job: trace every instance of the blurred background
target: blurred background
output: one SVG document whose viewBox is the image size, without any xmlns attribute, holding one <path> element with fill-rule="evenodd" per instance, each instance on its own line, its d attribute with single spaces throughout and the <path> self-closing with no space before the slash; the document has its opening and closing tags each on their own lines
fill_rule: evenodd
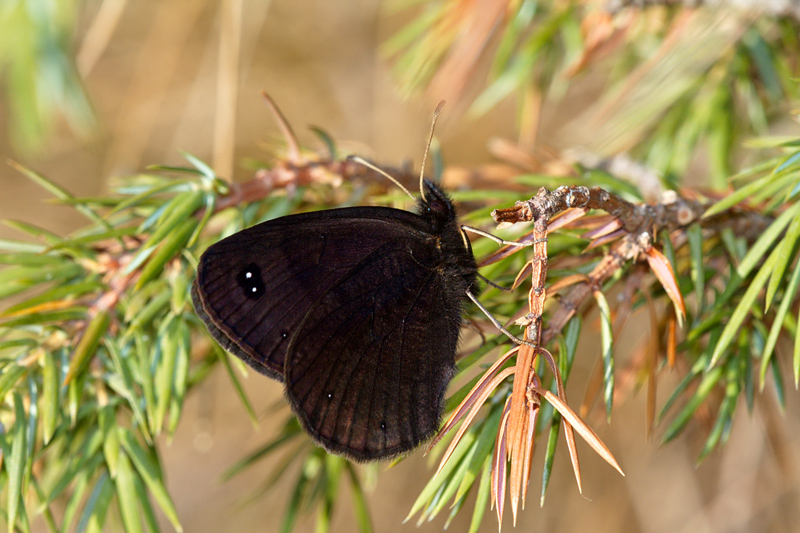
<svg viewBox="0 0 800 533">
<path fill-rule="evenodd" d="M 741 147 L 749 135 L 798 135 L 800 128 L 791 113 L 798 91 L 786 81 L 798 78 L 796 55 L 784 47 L 797 42 L 798 2 L 766 2 L 758 12 L 691 9 L 676 1 L 644 11 L 621 2 L 501 2 L 489 0 L 432 3 L 415 9 L 412 2 L 347 1 L 115 0 L 76 2 L 6 1 L 0 9 L 2 84 L 0 112 L 0 154 L 35 169 L 79 197 L 105 194 L 115 177 L 132 174 L 150 165 L 185 165 L 182 150 L 211 163 L 220 176 L 241 181 L 282 142 L 275 122 L 259 96 L 264 89 L 273 97 L 303 143 L 315 149 L 322 145 L 306 126 L 320 126 L 342 145 L 388 167 L 421 160 L 433 109 L 442 97 L 448 100 L 437 130 L 452 187 L 471 183 L 475 176 L 502 180 L 510 160 L 532 172 L 570 173 L 565 150 L 580 147 L 601 158 L 631 151 L 662 175 L 686 186 L 717 186 L 754 156 Z M 610 426 L 599 408 L 587 420 L 604 440 L 627 474 L 622 478 L 581 443 L 584 495 L 578 493 L 563 442 L 560 446 L 545 506 L 538 508 L 539 474 L 533 474 L 527 507 L 516 522 L 518 530 L 623 532 L 797 531 L 800 515 L 800 405 L 796 391 L 788 390 L 784 412 L 767 386 L 751 413 L 739 408 L 728 444 L 698 466 L 695 462 L 708 428 L 696 424 L 665 447 L 646 439 L 643 396 L 633 382 L 623 383 Z M 185 531 L 277 531 L 292 488 L 287 484 L 259 494 L 278 457 L 270 457 L 225 483 L 221 472 L 274 436 L 284 417 L 280 384 L 254 374 L 244 382 L 261 424 L 255 430 L 220 368 L 190 394 L 176 438 L 160 443 L 165 475 Z M 382 467 L 368 495 L 375 531 L 441 531 L 445 516 L 419 526 L 403 520 L 431 474 L 431 463 L 419 452 L 393 469 Z M 73 209 L 47 204 L 48 194 L 5 163 L 0 166 L 0 218 L 26 221 L 63 234 L 85 222 Z M 595 358 L 578 354 L 567 393 L 581 399 Z M 494 53 L 510 46 L 498 26 L 528 28 L 517 33 L 518 54 L 498 67 Z M 345 497 L 335 510 L 333 531 L 354 531 L 355 519 Z M 636 346 L 648 328 L 628 327 L 618 346 Z M 671 139 L 685 150 L 659 160 L 659 144 Z M 675 136 L 682 117 L 696 119 L 694 136 Z M 442 24 L 416 35 L 411 29 L 428 15 Z M 598 349 L 591 336 L 598 323 L 589 319 L 583 339 L 587 351 Z M 467 531 L 471 512 L 460 513 L 449 530 Z M 661 373 L 664 392 L 676 387 L 681 376 Z M 494 512 L 486 514 L 481 531 L 496 531 Z M 313 531 L 313 516 L 298 522 L 296 531 Z M 739 87 L 735 96 L 721 94 L 720 87 Z M 0 225 L 0 238 L 20 235 Z M 541 449 L 532 471 L 541 472 Z M 750 63 L 737 57 L 742 46 Z"/>
</svg>

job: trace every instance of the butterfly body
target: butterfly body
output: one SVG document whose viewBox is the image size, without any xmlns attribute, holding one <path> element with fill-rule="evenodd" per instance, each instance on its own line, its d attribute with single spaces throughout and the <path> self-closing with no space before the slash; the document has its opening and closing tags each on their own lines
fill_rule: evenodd
<svg viewBox="0 0 800 533">
<path fill-rule="evenodd" d="M 462 236 L 453 204 L 443 191 L 425 180 L 423 197 L 418 202 L 418 214 L 386 207 L 355 207 L 291 215 L 250 227 L 213 245 L 201 256 L 192 295 L 198 314 L 220 345 L 262 373 L 284 382 L 288 400 L 305 430 L 327 450 L 363 461 L 389 458 L 407 452 L 432 436 L 439 427 L 445 391 L 453 373 L 465 294 L 475 284 L 477 269 L 468 240 Z"/>
</svg>

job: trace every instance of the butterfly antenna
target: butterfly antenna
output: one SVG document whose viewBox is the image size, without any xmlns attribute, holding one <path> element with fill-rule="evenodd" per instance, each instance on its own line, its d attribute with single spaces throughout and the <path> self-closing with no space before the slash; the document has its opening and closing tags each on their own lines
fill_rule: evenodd
<svg viewBox="0 0 800 533">
<path fill-rule="evenodd" d="M 445 103 L 445 100 L 441 100 L 434 111 L 432 123 L 429 136 L 426 147 L 424 152 L 420 174 L 420 190 L 421 198 L 424 202 L 426 199 L 423 184 L 425 165 L 432 141 L 436 122 L 441 111 Z"/>
<path fill-rule="evenodd" d="M 348 160 L 353 161 L 373 170 L 392 181 L 396 185 L 414 200 L 416 199 L 399 181 L 382 169 L 373 164 L 358 156 L 351 155 L 347 157 Z"/>
</svg>

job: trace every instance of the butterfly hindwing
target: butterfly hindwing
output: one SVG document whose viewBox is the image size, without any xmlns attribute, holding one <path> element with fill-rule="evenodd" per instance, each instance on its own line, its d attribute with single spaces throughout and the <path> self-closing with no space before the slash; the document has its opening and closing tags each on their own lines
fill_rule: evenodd
<svg viewBox="0 0 800 533">
<path fill-rule="evenodd" d="M 442 276 L 442 254 L 433 236 L 423 239 L 404 239 L 400 236 L 373 251 L 327 292 L 309 311 L 290 344 L 285 364 L 286 394 L 306 430 L 327 449 L 360 460 L 371 460 L 391 457 L 412 449 L 431 436 L 438 428 L 446 387 L 453 374 L 460 322 L 462 296 L 446 293 L 462 289 L 447 286 Z"/>
</svg>

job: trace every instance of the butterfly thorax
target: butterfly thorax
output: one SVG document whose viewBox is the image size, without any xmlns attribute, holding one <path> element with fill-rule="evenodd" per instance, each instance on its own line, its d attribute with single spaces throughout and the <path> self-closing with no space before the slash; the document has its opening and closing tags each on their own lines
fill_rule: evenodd
<svg viewBox="0 0 800 533">
<path fill-rule="evenodd" d="M 463 238 L 457 218 L 456 208 L 451 198 L 444 191 L 428 180 L 423 180 L 425 196 L 418 201 L 418 211 L 420 216 L 430 225 L 431 233 L 437 240 L 437 245 L 442 253 L 442 260 L 441 271 L 445 273 L 451 281 L 458 279 L 457 286 L 465 291 L 474 285 L 477 277 L 477 268 L 468 239 Z"/>
</svg>

